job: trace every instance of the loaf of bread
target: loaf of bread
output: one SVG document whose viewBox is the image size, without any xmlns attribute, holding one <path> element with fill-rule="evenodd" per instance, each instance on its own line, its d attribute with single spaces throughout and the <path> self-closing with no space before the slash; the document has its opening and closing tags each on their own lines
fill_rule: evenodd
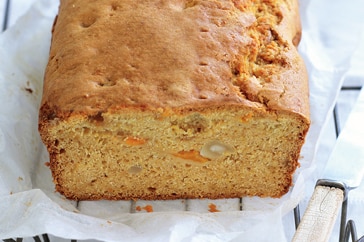
<svg viewBox="0 0 364 242">
<path fill-rule="evenodd" d="M 122 0 L 61 0 L 58 16 L 54 24 L 49 60 L 46 70 L 39 119 L 39 131 L 50 155 L 50 166 L 57 191 L 74 200 L 130 199 L 229 198 L 247 196 L 280 197 L 289 190 L 292 184 L 292 176 L 299 164 L 300 151 L 309 127 L 308 78 L 304 64 L 297 50 L 301 32 L 297 0 Z"/>
</svg>

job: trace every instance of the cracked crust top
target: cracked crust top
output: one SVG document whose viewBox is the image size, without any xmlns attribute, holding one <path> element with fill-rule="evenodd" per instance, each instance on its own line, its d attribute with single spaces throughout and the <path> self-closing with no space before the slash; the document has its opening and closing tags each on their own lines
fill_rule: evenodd
<svg viewBox="0 0 364 242">
<path fill-rule="evenodd" d="M 256 1 L 234 0 L 217 1 L 211 0 L 134 1 L 87 0 L 87 4 L 80 4 L 83 0 L 63 0 L 61 6 L 58 18 L 55 22 L 49 63 L 46 72 L 42 105 L 45 116 L 60 116 L 66 113 L 85 113 L 92 115 L 109 110 L 116 110 L 121 107 L 168 108 L 199 107 L 233 105 L 249 106 L 272 110 L 282 110 L 300 114 L 305 117 L 309 116 L 307 76 L 304 64 L 296 49 L 300 36 L 297 0 Z M 47 113 L 49 109 L 57 110 L 57 113 Z"/>
</svg>

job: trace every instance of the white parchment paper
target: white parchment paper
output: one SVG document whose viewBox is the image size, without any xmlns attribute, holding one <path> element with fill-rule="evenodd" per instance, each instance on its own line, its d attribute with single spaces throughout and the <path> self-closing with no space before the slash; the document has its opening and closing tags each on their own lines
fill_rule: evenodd
<svg viewBox="0 0 364 242">
<path fill-rule="evenodd" d="M 332 109 L 345 75 L 351 67 L 351 58 L 359 46 L 364 24 L 359 21 L 363 7 L 360 0 L 354 0 L 349 4 L 341 0 L 301 1 L 301 13 L 303 29 L 303 37 L 299 48 L 308 68 L 310 80 L 310 95 L 312 125 L 302 151 L 301 166 L 295 174 L 295 184 L 291 191 L 281 199 L 245 198 L 241 199 L 211 200 L 143 201 L 132 203 L 128 201 L 88 201 L 77 203 L 66 199 L 54 191 L 54 187 L 49 169 L 44 165 L 48 160 L 48 155 L 39 137 L 37 129 L 38 107 L 42 92 L 42 84 L 44 69 L 47 61 L 53 20 L 58 8 L 58 0 L 39 0 L 15 25 L 0 36 L 0 221 L 0 238 L 29 237 L 45 233 L 64 238 L 75 239 L 92 239 L 112 241 L 284 241 L 290 240 L 287 230 L 294 229 L 293 220 L 287 223 L 283 218 L 306 196 L 307 192 L 314 185 L 326 161 L 319 152 L 322 130 Z M 135 206 L 153 205 L 154 212 L 150 213 L 136 211 Z M 208 206 L 213 202 L 221 212 L 214 213 L 208 212 Z"/>
</svg>

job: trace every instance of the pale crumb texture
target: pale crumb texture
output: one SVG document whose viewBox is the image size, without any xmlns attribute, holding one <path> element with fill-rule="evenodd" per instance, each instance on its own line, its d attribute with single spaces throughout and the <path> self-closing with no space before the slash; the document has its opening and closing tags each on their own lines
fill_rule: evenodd
<svg viewBox="0 0 364 242">
<path fill-rule="evenodd" d="M 220 1 L 206 0 L 197 1 L 187 0 L 161 1 L 63 0 L 54 26 L 49 62 L 46 70 L 44 88 L 39 118 L 39 131 L 50 154 L 50 165 L 57 191 L 74 200 L 131 199 L 228 198 L 247 196 L 280 197 L 288 191 L 292 184 L 292 176 L 299 164 L 298 160 L 309 126 L 308 82 L 305 67 L 296 49 L 301 31 L 299 22 L 297 0 Z"/>
</svg>

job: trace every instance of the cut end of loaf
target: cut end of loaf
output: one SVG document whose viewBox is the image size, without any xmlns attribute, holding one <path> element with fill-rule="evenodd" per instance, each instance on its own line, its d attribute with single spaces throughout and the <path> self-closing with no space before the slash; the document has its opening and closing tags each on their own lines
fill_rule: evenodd
<svg viewBox="0 0 364 242">
<path fill-rule="evenodd" d="M 229 198 L 247 196 L 280 197 L 287 192 L 292 184 L 292 175 L 298 165 L 298 158 L 308 127 L 307 121 L 300 116 L 281 112 L 271 112 L 237 108 L 221 108 L 217 110 L 211 109 L 203 110 L 175 111 L 166 110 L 142 111 L 104 112 L 92 117 L 76 116 L 60 121 L 56 119 L 41 122 L 41 132 L 51 156 L 50 166 L 53 173 L 56 189 L 70 199 L 80 200 L 115 199 L 136 199 Z M 42 131 L 46 126 L 47 132 Z"/>
</svg>

